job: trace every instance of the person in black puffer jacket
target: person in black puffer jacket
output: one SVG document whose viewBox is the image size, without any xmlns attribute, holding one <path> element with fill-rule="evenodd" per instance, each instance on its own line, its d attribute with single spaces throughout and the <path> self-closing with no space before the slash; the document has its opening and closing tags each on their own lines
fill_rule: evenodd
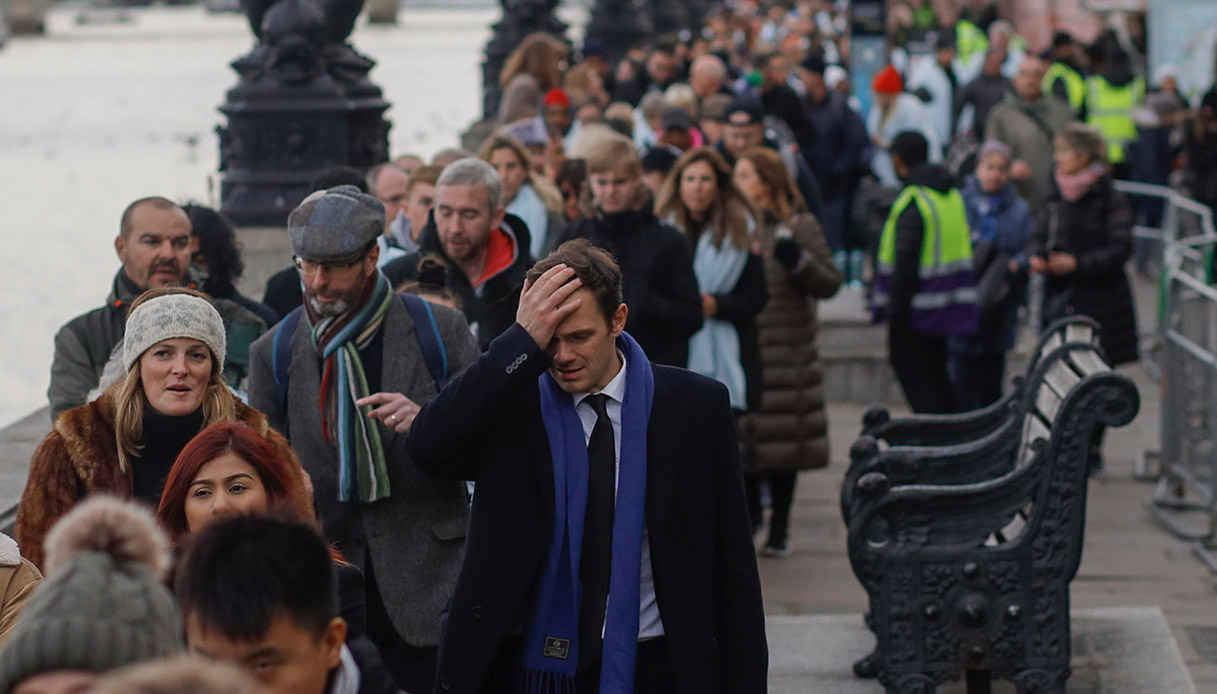
<svg viewBox="0 0 1217 694">
<path fill-rule="evenodd" d="M 1032 273 L 1045 273 L 1041 328 L 1062 316 L 1075 314 L 1088 316 L 1100 323 L 1100 344 L 1110 365 L 1134 362 L 1138 357 L 1137 326 L 1132 295 L 1125 268 L 1132 251 L 1132 213 L 1125 197 L 1114 189 L 1106 156 L 1107 144 L 1095 128 L 1074 123 L 1057 136 L 1053 185 L 1040 215 L 1028 249 Z"/>
</svg>

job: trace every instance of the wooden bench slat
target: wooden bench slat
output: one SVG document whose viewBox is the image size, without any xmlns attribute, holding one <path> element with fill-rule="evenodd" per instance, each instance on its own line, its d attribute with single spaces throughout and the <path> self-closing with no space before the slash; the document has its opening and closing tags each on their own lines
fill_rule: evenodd
<svg viewBox="0 0 1217 694">
<path fill-rule="evenodd" d="M 1040 358 L 1045 357 L 1062 344 L 1064 343 L 1060 332 L 1055 332 L 1045 340 L 1038 356 Z"/>
<path fill-rule="evenodd" d="M 1051 430 L 1037 414 L 1029 414 L 1026 419 L 1022 443 L 1020 445 L 1019 455 L 1016 466 L 1021 469 L 1031 462 L 1034 450 L 1031 444 L 1038 439 L 1042 438 L 1046 440 L 1050 438 Z"/>
<path fill-rule="evenodd" d="M 1057 414 L 1060 408 L 1062 401 L 1061 397 L 1054 392 L 1051 388 L 1046 388 L 1040 387 L 1036 397 L 1036 408 L 1048 422 L 1055 422 Z"/>
<path fill-rule="evenodd" d="M 1083 374 L 1087 376 L 1109 370 L 1110 368 L 1097 353 L 1090 351 L 1075 351 L 1070 354 L 1070 358 Z"/>
<path fill-rule="evenodd" d="M 1070 342 L 1090 342 L 1094 341 L 1095 337 L 1094 331 L 1091 326 L 1083 324 L 1071 324 L 1066 326 L 1065 331 L 1065 341 Z"/>
<path fill-rule="evenodd" d="M 1056 394 L 1059 398 L 1064 399 L 1072 388 L 1082 379 L 1067 363 L 1062 360 L 1054 363 L 1044 375 L 1044 381 Z"/>
</svg>

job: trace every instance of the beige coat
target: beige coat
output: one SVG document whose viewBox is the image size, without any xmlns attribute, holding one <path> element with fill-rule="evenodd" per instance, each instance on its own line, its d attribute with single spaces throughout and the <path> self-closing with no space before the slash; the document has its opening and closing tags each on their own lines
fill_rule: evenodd
<svg viewBox="0 0 1217 694">
<path fill-rule="evenodd" d="M 16 625 L 22 609 L 42 579 L 40 572 L 32 563 L 21 557 L 16 541 L 6 535 L 0 534 L 0 647 L 2 647 Z"/>
<path fill-rule="evenodd" d="M 830 250 L 817 220 L 811 214 L 797 214 L 787 226 L 766 213 L 765 222 L 758 231 L 758 240 L 762 248 L 770 301 L 757 319 L 764 374 L 764 388 L 761 408 L 743 420 L 742 429 L 748 448 L 747 457 L 751 470 L 759 472 L 800 470 L 824 467 L 829 463 L 829 448 L 822 380 L 815 343 L 816 325 L 816 299 L 834 296 L 841 283 L 841 274 L 833 264 Z M 779 236 L 790 234 L 803 249 L 802 259 L 792 272 L 773 258 L 773 248 Z"/>
</svg>

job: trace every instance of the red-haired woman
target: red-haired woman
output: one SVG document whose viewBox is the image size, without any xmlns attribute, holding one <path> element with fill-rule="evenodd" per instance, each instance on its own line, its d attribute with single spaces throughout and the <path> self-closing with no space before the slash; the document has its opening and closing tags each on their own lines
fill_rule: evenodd
<svg viewBox="0 0 1217 694">
<path fill-rule="evenodd" d="M 252 428 L 239 422 L 220 422 L 205 428 L 182 449 L 167 477 L 157 513 L 158 520 L 179 546 L 218 519 L 237 514 L 253 514 L 276 510 L 288 510 L 311 522 L 316 521 L 310 486 L 303 469 L 289 449 L 284 453 Z M 362 573 L 334 550 L 342 617 L 348 622 L 348 638 L 363 636 L 366 631 L 366 614 Z"/>
<path fill-rule="evenodd" d="M 220 518 L 239 513 L 257 513 L 273 508 L 288 508 L 305 519 L 316 520 L 303 469 L 295 458 L 287 459 L 262 436 L 249 427 L 237 422 L 221 422 L 205 428 L 183 448 L 167 476 L 157 515 L 158 519 L 177 545 Z"/>
</svg>

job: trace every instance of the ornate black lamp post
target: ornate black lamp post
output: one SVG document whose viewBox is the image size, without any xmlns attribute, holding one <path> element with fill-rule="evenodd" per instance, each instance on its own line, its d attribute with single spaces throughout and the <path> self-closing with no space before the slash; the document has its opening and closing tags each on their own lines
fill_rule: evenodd
<svg viewBox="0 0 1217 694">
<path fill-rule="evenodd" d="M 606 59 L 614 64 L 623 57 L 630 48 L 644 44 L 652 36 L 653 28 L 651 16 L 642 0 L 597 0 L 591 9 L 586 32 L 586 40 L 596 40 L 606 47 L 607 52 Z M 673 0 L 650 0 L 656 5 L 675 1 Z"/>
<path fill-rule="evenodd" d="M 363 0 L 247 0 L 244 5 L 258 43 L 252 52 L 231 64 L 240 76 L 240 83 L 228 92 L 226 103 L 219 109 L 228 117 L 228 125 L 217 127 L 220 137 L 221 200 L 223 212 L 238 225 L 283 225 L 287 215 L 308 192 L 308 181 L 322 168 L 339 164 L 365 168 L 387 159 L 389 122 L 382 117 L 389 105 L 367 75 L 375 62 L 357 53 L 347 42 Z"/>
<path fill-rule="evenodd" d="M 662 37 L 674 34 L 690 27 L 690 17 L 689 8 L 679 0 L 650 0 L 647 6 L 652 25 L 652 32 L 655 37 Z"/>
</svg>

